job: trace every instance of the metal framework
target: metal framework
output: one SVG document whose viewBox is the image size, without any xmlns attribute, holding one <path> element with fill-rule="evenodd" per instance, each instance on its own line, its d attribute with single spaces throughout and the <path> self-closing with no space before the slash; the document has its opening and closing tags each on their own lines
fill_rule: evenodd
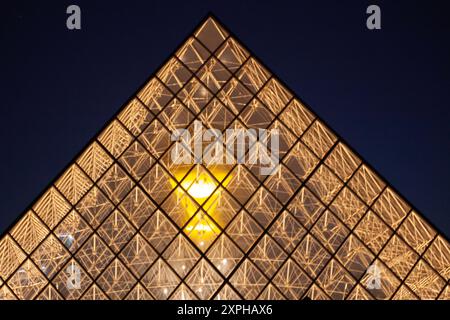
<svg viewBox="0 0 450 320">
<path fill-rule="evenodd" d="M 450 299 L 450 243 L 337 135 L 221 25 L 215 17 L 209 16 L 127 103 L 49 187 L 38 198 L 0 239 L 0 299 L 304 299 Z M 258 165 L 238 164 L 224 166 L 201 164 L 177 166 L 169 159 L 173 144 L 169 136 L 176 128 L 193 128 L 194 120 L 201 120 L 205 126 L 224 131 L 228 128 L 277 128 L 280 132 L 280 165 L 275 176 L 260 176 Z M 208 182 L 215 189 L 204 197 L 196 197 L 191 188 L 200 180 Z M 367 286 L 371 265 L 379 270 L 380 286 L 374 289 Z M 78 276 L 78 283 L 73 282 L 74 275 Z"/>
</svg>

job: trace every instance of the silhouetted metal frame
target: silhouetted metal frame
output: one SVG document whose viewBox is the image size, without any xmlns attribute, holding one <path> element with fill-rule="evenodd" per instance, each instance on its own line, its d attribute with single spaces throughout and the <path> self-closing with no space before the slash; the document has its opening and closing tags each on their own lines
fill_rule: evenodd
<svg viewBox="0 0 450 320">
<path fill-rule="evenodd" d="M 156 205 L 155 211 L 145 219 L 139 228 L 134 228 L 135 232 L 117 253 L 113 251 L 113 256 L 108 264 L 104 269 L 108 268 L 111 262 L 118 258 L 121 262 L 119 255 L 127 245 L 142 228 L 158 209 L 178 230 L 172 239 L 161 252 L 157 251 L 144 237 L 144 239 L 152 248 L 156 252 L 158 257 L 151 263 L 141 277 L 136 277 L 133 271 L 129 269 L 125 262 L 123 263 L 132 276 L 137 279 L 136 283 L 129 289 L 128 295 L 140 282 L 147 272 L 156 262 L 160 258 L 164 260 L 169 267 L 181 280 L 179 284 L 172 291 L 168 298 L 176 292 L 177 288 L 183 284 L 197 264 L 205 257 L 209 263 L 221 277 L 225 279 L 210 298 L 214 298 L 227 283 L 234 289 L 234 286 L 229 281 L 240 265 L 247 259 L 253 260 L 248 256 L 253 249 L 266 234 L 272 238 L 268 232 L 277 219 L 287 208 L 294 197 L 304 188 L 310 189 L 305 185 L 310 177 L 315 173 L 317 169 L 324 165 L 328 168 L 325 162 L 328 156 L 340 142 L 344 143 L 347 148 L 361 161 L 352 174 L 345 182 L 340 177 L 336 176 L 333 169 L 330 169 L 339 180 L 342 184 L 339 190 L 326 206 L 318 196 L 317 198 L 324 207 L 322 211 L 311 226 L 307 228 L 295 217 L 294 217 L 306 231 L 302 237 L 291 251 L 287 252 L 282 248 L 287 254 L 286 258 L 278 268 L 279 271 L 302 242 L 304 238 L 308 235 L 316 239 L 316 236 L 311 232 L 314 226 L 320 218 L 327 210 L 334 200 L 346 186 L 353 176 L 363 164 L 376 174 L 385 185 L 370 206 L 356 194 L 355 194 L 367 207 L 365 211 L 354 225 L 349 231 L 340 244 L 333 252 L 328 252 L 330 255 L 329 261 L 333 260 L 340 264 L 345 271 L 353 278 L 354 277 L 339 260 L 333 259 L 341 247 L 351 235 L 356 236 L 353 232 L 360 222 L 367 214 L 370 210 L 372 206 L 388 187 L 398 194 L 402 199 L 410 208 L 396 228 L 394 229 L 387 225 L 389 229 L 393 230 L 392 233 L 377 253 L 372 252 L 371 248 L 366 247 L 374 256 L 372 262 L 377 260 L 379 255 L 394 235 L 398 235 L 397 231 L 403 223 L 413 211 L 417 212 L 437 233 L 418 257 L 416 261 L 402 280 L 393 272 L 394 276 L 398 278 L 400 283 L 395 291 L 391 295 L 391 299 L 402 286 L 414 268 L 421 259 L 429 247 L 431 246 L 438 235 L 442 236 L 445 240 L 449 241 L 447 237 L 431 222 L 385 179 L 356 151 L 320 117 L 303 100 L 296 96 L 294 92 L 280 79 L 250 50 L 230 31 L 225 28 L 229 35 L 225 38 L 213 53 L 202 43 L 200 39 L 196 39 L 209 53 L 210 55 L 201 66 L 199 66 L 196 72 L 190 71 L 192 74 L 181 88 L 174 92 L 163 83 L 157 76 L 158 71 L 168 63 L 173 57 L 188 70 L 190 69 L 175 55 L 205 22 L 210 17 L 217 21 L 224 28 L 224 24 L 214 15 L 209 12 L 194 29 L 157 69 L 152 75 L 147 78 L 143 84 L 136 91 L 132 96 L 128 98 L 124 104 L 122 104 L 118 111 L 105 124 L 97 133 L 72 160 L 50 183 L 9 227 L 2 235 L 1 238 L 7 235 L 27 212 L 31 210 L 34 204 L 55 184 L 65 171 L 75 164 L 77 160 L 93 142 L 98 142 L 101 147 L 113 161 L 110 165 L 97 180 L 98 182 L 115 164 L 127 173 L 129 171 L 118 161 L 121 156 L 129 147 L 134 142 L 130 142 L 120 156 L 114 157 L 97 139 L 102 132 L 114 121 L 118 121 L 132 138 L 136 142 L 142 145 L 138 138 L 145 131 L 145 127 L 138 135 L 131 133 L 126 126 L 121 123 L 118 117 L 124 108 L 132 101 L 136 99 L 147 108 L 146 104 L 141 101 L 138 96 L 139 92 L 147 85 L 149 81 L 155 78 L 167 89 L 171 92 L 172 96 L 166 105 L 176 97 L 177 92 L 181 92 L 186 85 L 194 78 L 203 83 L 197 76 L 197 72 L 208 62 L 210 57 L 214 57 L 214 53 L 231 37 L 239 41 L 239 45 L 247 51 L 249 55 L 243 63 L 234 72 L 229 69 L 218 61 L 230 74 L 230 78 L 222 85 L 222 89 L 232 79 L 237 80 L 246 88 L 239 78 L 233 76 L 238 73 L 250 58 L 254 58 L 271 74 L 259 90 L 255 93 L 250 92 L 252 97 L 246 105 L 253 99 L 258 99 L 261 104 L 270 112 L 274 115 L 273 120 L 266 126 L 269 127 L 278 119 L 292 134 L 292 130 L 285 125 L 283 120 L 278 118 L 294 98 L 298 100 L 303 105 L 313 114 L 314 118 L 308 126 L 299 137 L 295 134 L 295 141 L 288 151 L 292 150 L 292 146 L 297 144 L 315 121 L 319 121 L 323 123 L 331 133 L 335 135 L 336 140 L 327 152 L 319 159 L 314 168 L 303 181 L 297 178 L 300 184 L 285 204 L 282 204 L 272 192 L 263 184 L 267 179 L 267 177 L 261 181 L 255 176 L 252 171 L 246 168 L 247 173 L 251 174 L 258 182 L 257 188 L 262 187 L 281 203 L 281 209 L 275 215 L 270 223 L 265 228 L 256 221 L 263 231 L 243 255 L 240 261 L 234 267 L 227 277 L 217 270 L 213 263 L 210 263 L 206 254 L 218 239 L 222 233 L 226 234 L 227 238 L 237 245 L 235 242 L 225 231 L 237 215 L 231 218 L 227 224 L 210 245 L 208 249 L 204 252 L 200 251 L 188 236 L 184 237 L 200 253 L 200 257 L 187 273 L 184 277 L 180 277 L 170 264 L 166 262 L 162 255 L 176 238 L 178 234 L 182 234 L 184 228 L 195 216 L 198 211 L 202 209 L 202 205 L 197 203 L 198 207 L 197 211 L 186 223 L 183 227 L 179 227 L 171 218 L 147 192 L 139 182 L 154 166 L 158 165 L 163 156 L 170 148 L 170 146 L 157 158 L 153 156 L 146 150 L 151 157 L 156 160 L 142 176 L 141 178 L 136 180 L 133 176 L 127 175 L 133 182 L 135 186 L 129 190 L 125 196 L 116 204 L 113 203 L 113 209 L 110 211 L 118 210 L 127 221 L 133 226 L 135 226 L 119 208 L 120 204 L 127 196 L 131 192 L 137 187 Z M 272 110 L 266 106 L 264 102 L 260 101 L 257 96 L 258 94 L 272 78 L 279 82 L 283 86 L 291 92 L 293 96 L 277 114 L 272 113 Z M 73 252 L 68 251 L 70 256 L 65 263 L 66 266 L 73 258 L 79 263 L 75 255 L 92 236 L 96 235 L 104 241 L 102 237 L 96 232 L 107 218 L 106 216 L 94 229 L 89 222 L 88 224 L 92 230 L 92 234 L 89 235 L 79 247 L 78 249 Z M 325 268 L 325 264 L 318 272 L 316 277 L 311 278 L 308 273 L 303 270 L 302 266 L 297 264 L 305 274 L 307 274 L 312 281 L 303 294 L 304 298 L 313 284 L 320 288 L 320 286 L 316 281 L 319 277 Z M 233 111 L 227 106 L 221 103 L 221 105 L 234 115 L 227 126 L 231 126 L 238 118 L 240 123 L 246 126 L 239 118 L 240 114 L 245 110 L 245 105 L 235 116 Z M 271 282 L 278 272 L 274 272 L 273 276 L 269 278 L 260 270 L 259 266 L 254 263 L 252 264 L 269 280 L 259 292 L 258 297 L 262 294 L 267 287 Z M 91 179 L 90 175 L 85 172 L 78 164 L 75 165 L 92 181 L 92 185 L 77 202 L 81 201 L 85 195 L 89 193 L 92 188 L 97 187 L 97 183 Z M 240 204 L 233 195 L 226 190 L 219 181 L 216 187 L 216 190 L 221 187 L 240 205 L 241 209 L 245 209 L 246 203 L 250 201 L 251 197 L 244 204 Z M 102 275 L 101 271 L 94 280 L 89 272 L 84 272 L 91 278 L 92 282 L 80 296 L 81 297 L 96 283 L 95 280 Z M 169 197 L 176 188 L 181 187 L 181 182 L 195 166 L 194 164 L 189 170 L 183 178 L 178 182 L 176 187 L 161 202 L 161 206 Z M 158 116 L 164 110 L 165 106 L 157 113 L 147 109 L 154 116 L 146 127 L 147 127 L 156 119 L 163 124 Z M 346 295 L 347 298 L 356 287 L 360 284 L 364 274 L 358 279 L 356 279 L 353 286 Z M 65 215 L 40 243 L 44 242 L 53 232 L 64 220 Z M 450 281 L 444 279 L 445 283 L 442 289 L 438 296 L 442 294 L 449 282 Z M 212 101 L 220 91 L 219 89 L 215 94 L 211 92 L 211 96 L 208 103 Z M 64 265 L 53 275 L 52 280 L 64 269 Z M 341 223 L 346 226 L 340 218 L 334 214 L 333 210 L 330 210 L 335 218 Z M 61 192 L 59 192 L 69 204 L 70 202 L 72 208 L 75 208 L 76 204 L 72 204 Z M 191 120 L 190 124 L 201 115 L 201 110 Z M 13 276 L 14 273 L 4 280 L 5 286 L 9 280 Z M 46 285 L 34 296 L 38 296 L 42 291 L 46 289 L 48 285 Z M 441 275 L 430 264 L 430 268 L 435 272 L 443 279 Z M 203 170 L 207 170 L 208 174 L 214 177 L 204 165 L 202 165 Z M 39 246 L 25 256 L 30 257 Z M 205 211 L 203 212 L 218 225 L 212 217 Z M 40 216 L 36 215 L 41 222 L 47 227 L 47 224 L 41 220 Z M 229 172 L 227 176 L 238 166 L 236 164 Z M 179 100 L 190 113 L 190 110 L 183 102 Z M 410 250 L 417 251 L 405 242 Z M 243 299 L 244 297 L 236 290 L 234 291 Z M 47 278 L 49 284 L 53 285 L 51 279 Z M 290 167 L 284 166 L 285 169 L 291 171 Z M 410 290 L 412 294 L 418 297 L 413 290 Z M 77 212 L 81 219 L 86 219 Z M 324 294 L 328 295 L 325 290 L 321 288 Z M 325 250 L 329 251 L 327 247 L 322 246 Z M 56 238 L 62 243 L 60 239 L 57 236 Z M 102 292 L 104 290 L 97 286 Z M 14 290 L 10 291 L 15 295 Z M 15 243 L 15 238 L 11 237 Z M 20 264 L 22 265 L 27 259 Z M 167 172 L 167 169 L 162 169 Z M 190 196 L 186 191 L 187 196 Z M 191 197 L 191 200 L 196 201 Z M 279 291 L 283 296 L 285 295 Z M 109 294 L 103 293 L 107 296 Z M 171 131 L 166 127 L 169 132 Z M 226 177 L 222 180 L 225 181 Z M 384 222 L 383 218 L 380 219 Z M 280 244 L 275 240 L 278 245 Z M 309 147 L 305 145 L 309 150 Z M 79 266 L 84 269 L 81 265 Z"/>
</svg>

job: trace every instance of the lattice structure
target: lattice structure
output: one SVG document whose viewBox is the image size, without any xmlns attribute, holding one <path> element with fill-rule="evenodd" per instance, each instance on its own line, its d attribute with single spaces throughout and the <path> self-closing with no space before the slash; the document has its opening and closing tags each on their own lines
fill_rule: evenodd
<svg viewBox="0 0 450 320">
<path fill-rule="evenodd" d="M 122 109 L 115 117 L 0 240 L 0 299 L 304 299 L 450 299 L 450 246 L 444 236 L 440 234 L 267 69 L 214 18 L 209 17 Z M 208 165 L 204 163 L 179 166 L 170 159 L 174 144 L 169 137 L 176 128 L 189 128 L 192 133 L 196 119 L 206 127 L 224 131 L 228 128 L 277 128 L 280 133 L 280 164 L 275 175 L 261 176 L 257 164 Z M 373 269 L 380 282 L 375 285 Z"/>
</svg>

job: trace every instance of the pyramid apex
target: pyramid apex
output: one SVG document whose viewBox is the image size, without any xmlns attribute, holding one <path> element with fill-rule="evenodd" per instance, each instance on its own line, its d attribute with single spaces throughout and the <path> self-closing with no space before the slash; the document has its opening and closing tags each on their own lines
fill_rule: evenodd
<svg viewBox="0 0 450 320">
<path fill-rule="evenodd" d="M 224 41 L 229 35 L 229 33 L 226 29 L 218 20 L 214 14 L 208 13 L 207 17 L 203 21 L 195 32 L 194 35 L 204 46 L 212 52 L 217 49 L 218 45 Z"/>
</svg>

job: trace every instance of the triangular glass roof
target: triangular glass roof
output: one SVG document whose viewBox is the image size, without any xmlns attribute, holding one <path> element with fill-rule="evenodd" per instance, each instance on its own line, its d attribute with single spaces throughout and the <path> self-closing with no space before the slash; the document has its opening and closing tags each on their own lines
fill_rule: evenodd
<svg viewBox="0 0 450 320">
<path fill-rule="evenodd" d="M 195 31 L 136 93 L 54 182 L 38 198 L 0 240 L 0 299 L 359 299 L 449 299 L 450 249 L 448 241 L 272 73 L 211 15 Z M 218 164 L 204 162 L 180 165 L 170 156 L 179 145 L 170 136 L 179 129 L 188 129 L 190 139 L 184 141 L 188 146 L 195 138 L 199 122 L 206 129 L 216 129 L 217 137 L 228 129 L 277 129 L 279 133 L 279 163 L 275 174 L 262 176 L 259 163 L 238 163 L 236 154 L 226 146 L 222 149 L 234 159 L 234 163 Z"/>
</svg>

